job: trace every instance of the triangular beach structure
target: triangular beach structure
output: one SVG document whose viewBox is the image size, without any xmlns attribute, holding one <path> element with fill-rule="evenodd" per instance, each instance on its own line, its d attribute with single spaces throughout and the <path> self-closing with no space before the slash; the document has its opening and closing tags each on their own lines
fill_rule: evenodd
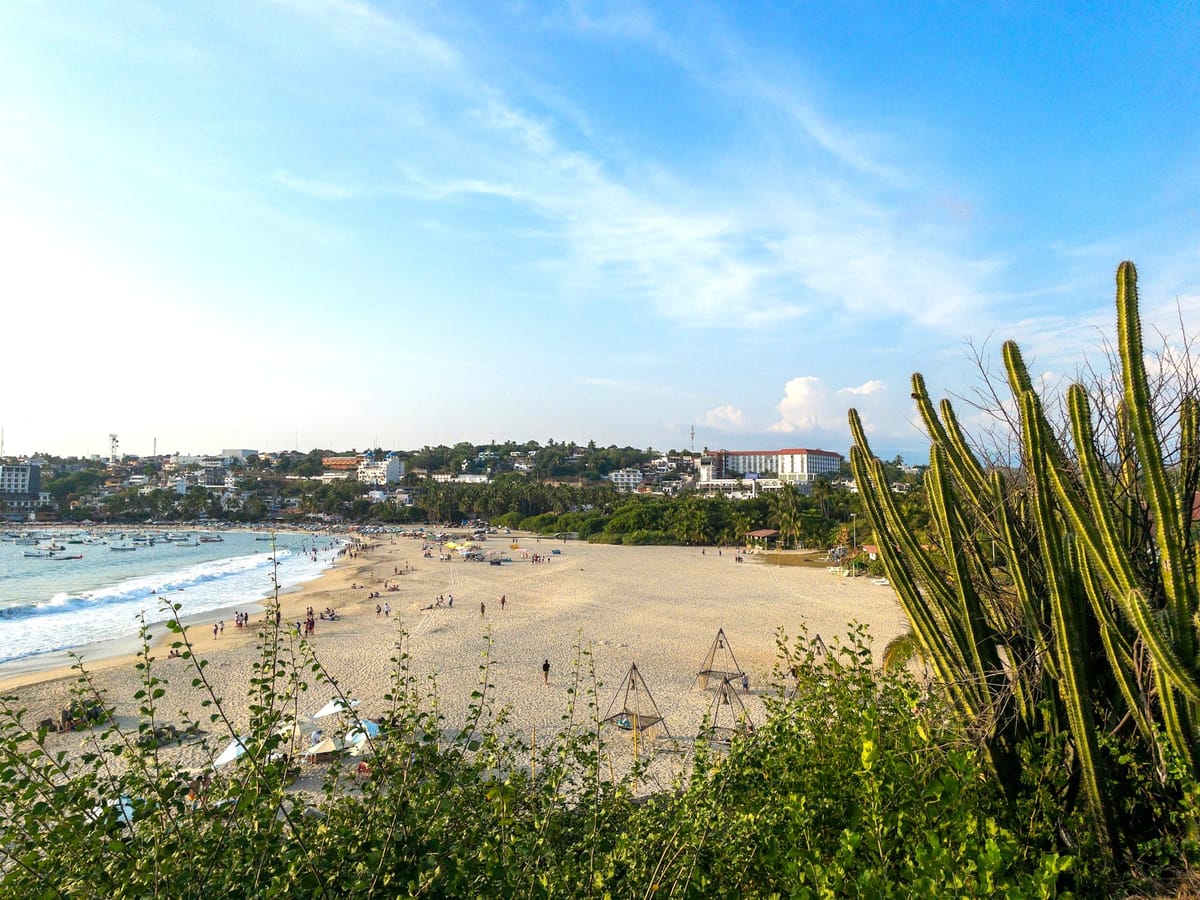
<svg viewBox="0 0 1200 900">
<path fill-rule="evenodd" d="M 735 687 L 729 678 L 723 678 L 715 693 L 708 717 L 709 725 L 704 737 L 712 744 L 728 746 L 735 735 L 751 733 L 754 728 L 744 704 Z"/>
<path fill-rule="evenodd" d="M 671 737 L 669 732 L 648 687 L 634 663 L 632 664 L 616 693 L 605 717 L 601 722 L 614 725 L 620 729 L 633 732 L 635 736 L 660 727 L 664 735 Z"/>
<path fill-rule="evenodd" d="M 701 689 L 707 689 L 710 677 L 715 679 L 719 685 L 725 680 L 730 679 L 737 681 L 741 679 L 743 672 L 737 662 L 723 629 L 719 629 L 715 638 L 703 662 L 701 669 L 697 674 L 697 687 Z"/>
<path fill-rule="evenodd" d="M 819 633 L 810 641 L 810 649 L 815 657 L 825 657 L 829 654 L 827 648 Z"/>
</svg>

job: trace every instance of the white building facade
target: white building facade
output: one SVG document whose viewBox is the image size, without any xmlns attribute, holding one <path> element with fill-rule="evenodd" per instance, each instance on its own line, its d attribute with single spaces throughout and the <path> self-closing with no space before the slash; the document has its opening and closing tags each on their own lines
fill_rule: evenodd
<svg viewBox="0 0 1200 900">
<path fill-rule="evenodd" d="M 807 486 L 819 478 L 837 476 L 844 458 L 836 452 L 815 449 L 795 448 L 769 451 L 730 451 L 722 450 L 709 452 L 702 458 L 700 468 L 700 482 L 734 479 L 778 479 L 781 483 Z"/>
<path fill-rule="evenodd" d="M 404 474 L 404 463 L 397 456 L 390 455 L 382 461 L 375 461 L 371 459 L 367 459 L 360 463 L 357 469 L 357 479 L 360 483 L 375 485 L 384 485 L 393 484 L 400 481 Z"/>
<path fill-rule="evenodd" d="M 0 499 L 4 510 L 11 514 L 31 513 L 40 507 L 50 506 L 51 501 L 50 493 L 41 491 L 40 474 L 40 465 L 29 463 L 12 465 L 0 465 Z"/>
<path fill-rule="evenodd" d="M 608 477 L 617 491 L 629 492 L 636 491 L 641 485 L 645 479 L 644 473 L 639 469 L 620 469 L 609 473 Z"/>
</svg>

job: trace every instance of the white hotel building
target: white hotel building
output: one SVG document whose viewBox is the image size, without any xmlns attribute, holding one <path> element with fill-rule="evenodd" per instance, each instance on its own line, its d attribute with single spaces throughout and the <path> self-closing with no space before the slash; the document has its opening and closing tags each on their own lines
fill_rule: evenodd
<svg viewBox="0 0 1200 900">
<path fill-rule="evenodd" d="M 791 483 L 804 490 L 820 477 L 834 477 L 839 473 L 843 458 L 839 453 L 817 449 L 796 448 L 770 451 L 710 451 L 702 457 L 700 467 L 700 484 L 742 479 L 778 481 L 780 486 Z"/>
</svg>

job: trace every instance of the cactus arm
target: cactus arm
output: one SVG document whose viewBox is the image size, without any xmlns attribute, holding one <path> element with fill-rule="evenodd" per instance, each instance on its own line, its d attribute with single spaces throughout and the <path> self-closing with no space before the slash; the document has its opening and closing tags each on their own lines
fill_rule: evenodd
<svg viewBox="0 0 1200 900">
<path fill-rule="evenodd" d="M 1181 401 L 1180 412 L 1180 471 L 1178 499 L 1180 516 L 1178 527 L 1185 545 L 1192 545 L 1192 530 L 1193 512 L 1200 473 L 1200 405 L 1193 394 L 1186 394 Z M 1187 575 L 1191 575 L 1195 572 L 1194 566 Z M 1189 562 L 1194 561 L 1188 556 Z"/>
<path fill-rule="evenodd" d="M 956 706 L 967 715 L 977 715 L 980 710 L 979 697 L 969 690 L 962 677 L 963 663 L 923 594 L 898 536 L 892 532 L 870 469 L 869 451 L 857 444 L 851 447 L 851 462 L 866 514 L 877 537 L 880 556 L 901 605 L 926 656 L 934 667 L 941 682 L 949 687 Z M 857 414 L 850 410 L 851 417 Z"/>
<path fill-rule="evenodd" d="M 1113 594 L 1126 618 L 1138 632 L 1149 649 L 1157 670 L 1165 671 L 1171 683 L 1191 701 L 1200 701 L 1200 686 L 1190 669 L 1182 663 L 1169 636 L 1138 586 L 1131 559 L 1119 539 L 1119 533 L 1112 519 L 1111 507 L 1104 494 L 1104 487 L 1094 446 L 1085 395 L 1073 387 L 1068 394 L 1075 441 L 1085 488 L 1091 503 L 1086 507 L 1075 485 L 1068 482 L 1056 465 L 1047 466 L 1046 473 L 1059 498 L 1063 515 L 1084 546 Z M 1040 405 L 1034 395 L 1028 394 L 1023 398 L 1023 408 L 1028 405 L 1031 414 L 1040 415 Z"/>
<path fill-rule="evenodd" d="M 912 391 L 911 396 L 915 402 L 932 444 L 943 447 L 949 455 L 949 462 L 962 488 L 977 502 L 985 490 L 985 475 L 978 461 L 970 450 L 949 404 L 944 401 L 941 405 L 943 416 L 939 417 L 929 396 L 923 377 L 920 373 L 914 373 L 911 383 Z"/>
<path fill-rule="evenodd" d="M 1146 699 L 1138 683 L 1132 645 L 1120 627 L 1116 614 L 1094 567 L 1090 553 L 1083 553 L 1079 555 L 1082 572 L 1082 580 L 1099 627 L 1099 633 L 1116 682 L 1126 703 L 1128 711 L 1139 733 L 1152 745 L 1157 744 L 1157 736 L 1147 716 Z"/>
<path fill-rule="evenodd" d="M 930 477 L 927 481 L 927 492 L 932 513 L 942 538 L 953 579 L 957 602 L 954 619 L 963 625 L 964 651 L 975 676 L 982 683 L 988 683 L 1000 667 L 996 651 L 994 634 L 987 626 L 983 607 L 968 570 L 961 523 L 951 510 L 953 496 L 947 469 L 946 452 L 935 444 L 931 449 Z"/>
<path fill-rule="evenodd" d="M 1059 697 L 1065 708 L 1075 747 L 1082 783 L 1096 824 L 1106 837 L 1110 832 L 1111 811 L 1102 789 L 1097 761 L 1099 754 L 1083 649 L 1086 633 L 1075 598 L 1071 595 L 1069 581 L 1059 540 L 1060 526 L 1054 503 L 1055 492 L 1048 474 L 1051 463 L 1040 405 L 1033 392 L 1027 391 L 1021 396 L 1022 426 L 1033 477 L 1034 515 L 1041 554 L 1044 564 L 1053 625 L 1052 632 L 1060 676 L 1057 680 Z"/>
<path fill-rule="evenodd" d="M 1131 429 L 1142 470 L 1147 502 L 1154 524 L 1160 571 L 1167 599 L 1172 637 L 1183 661 L 1190 666 L 1196 661 L 1196 636 L 1192 618 L 1196 608 L 1193 591 L 1189 591 L 1186 578 L 1188 568 L 1178 527 L 1179 515 L 1176 496 L 1170 490 L 1153 417 L 1154 413 L 1145 367 L 1140 321 L 1138 317 L 1137 274 L 1132 262 L 1122 262 L 1117 271 L 1117 327 L 1120 358 L 1122 363 L 1125 401 Z"/>
</svg>

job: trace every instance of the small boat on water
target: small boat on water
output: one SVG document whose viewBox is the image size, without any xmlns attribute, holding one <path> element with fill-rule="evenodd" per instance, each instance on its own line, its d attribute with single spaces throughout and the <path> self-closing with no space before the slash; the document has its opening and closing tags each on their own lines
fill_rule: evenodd
<svg viewBox="0 0 1200 900">
<path fill-rule="evenodd" d="M 65 550 L 65 546 L 56 543 L 52 543 L 44 548 L 44 549 L 52 553 L 61 551 Z"/>
<path fill-rule="evenodd" d="M 108 546 L 111 551 L 126 552 L 131 551 L 135 551 L 138 547 L 126 545 L 117 545 L 113 544 Z"/>
<path fill-rule="evenodd" d="M 198 540 L 202 543 L 223 542 L 223 538 L 219 535 L 201 535 Z"/>
<path fill-rule="evenodd" d="M 55 553 L 49 553 L 43 558 L 56 561 L 65 560 L 78 560 L 83 558 L 81 554 L 75 554 L 63 555 Z"/>
</svg>

